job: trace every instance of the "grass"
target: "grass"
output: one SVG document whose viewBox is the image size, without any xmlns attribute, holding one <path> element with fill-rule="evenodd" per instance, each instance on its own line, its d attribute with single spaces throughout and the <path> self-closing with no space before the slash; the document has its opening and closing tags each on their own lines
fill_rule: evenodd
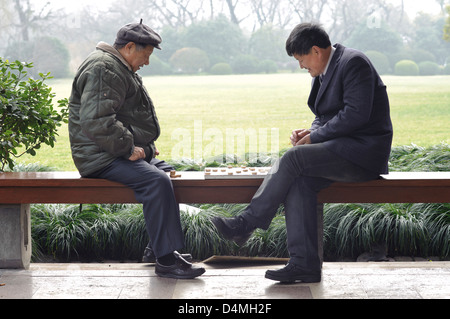
<svg viewBox="0 0 450 319">
<path fill-rule="evenodd" d="M 290 147 L 288 139 L 292 130 L 298 128 L 308 128 L 314 118 L 306 104 L 310 89 L 311 77 L 303 72 L 264 75 L 194 76 L 160 76 L 144 78 L 144 82 L 155 104 L 163 133 L 157 143 L 161 159 L 193 158 L 198 159 L 230 152 L 240 154 L 254 150 L 272 152 Z M 407 77 L 385 76 L 383 79 L 388 88 L 391 104 L 391 112 L 394 128 L 394 146 L 414 144 L 425 147 L 443 143 L 450 144 L 450 76 L 416 77 Z M 72 162 L 67 129 L 65 124 L 59 131 L 59 136 L 54 148 L 42 147 L 35 157 L 25 156 L 17 160 L 18 164 L 36 162 L 60 170 L 71 171 L 76 170 Z M 54 100 L 70 96 L 72 78 L 48 82 L 58 97 Z"/>
</svg>

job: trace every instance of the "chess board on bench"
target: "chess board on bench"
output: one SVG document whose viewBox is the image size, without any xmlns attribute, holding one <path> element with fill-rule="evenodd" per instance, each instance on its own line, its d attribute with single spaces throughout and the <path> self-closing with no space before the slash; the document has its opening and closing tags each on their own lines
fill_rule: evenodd
<svg viewBox="0 0 450 319">
<path fill-rule="evenodd" d="M 229 166 L 225 167 L 216 167 L 206 168 L 204 171 L 204 176 L 206 180 L 211 179 L 263 179 L 267 175 L 271 168 L 272 167 L 252 167 L 242 166 L 238 167 Z"/>
</svg>

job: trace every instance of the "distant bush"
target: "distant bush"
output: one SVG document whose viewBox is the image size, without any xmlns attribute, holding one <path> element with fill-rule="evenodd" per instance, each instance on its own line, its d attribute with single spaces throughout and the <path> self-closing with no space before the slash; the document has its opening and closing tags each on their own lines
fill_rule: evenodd
<svg viewBox="0 0 450 319">
<path fill-rule="evenodd" d="M 423 61 L 418 64 L 420 73 L 420 75 L 436 75 L 440 74 L 440 68 L 438 64 L 434 62 L 428 61 Z"/>
<path fill-rule="evenodd" d="M 209 68 L 210 61 L 206 52 L 200 49 L 196 48 L 182 48 L 173 54 L 169 61 L 176 71 L 183 73 L 193 74 L 197 73 L 202 72 Z"/>
<path fill-rule="evenodd" d="M 278 67 L 276 63 L 274 61 L 270 60 L 264 60 L 259 63 L 259 68 L 260 72 L 263 72 L 268 74 L 271 73 L 275 73 L 278 71 Z"/>
<path fill-rule="evenodd" d="M 408 50 L 403 49 L 396 53 L 389 54 L 388 57 L 390 64 L 391 69 L 394 70 L 395 68 L 396 63 L 403 60 L 410 60 L 414 61 L 414 59 L 410 51 Z"/>
<path fill-rule="evenodd" d="M 210 69 L 210 73 L 216 75 L 225 75 L 232 74 L 232 70 L 231 66 L 227 63 L 217 63 Z"/>
<path fill-rule="evenodd" d="M 447 64 L 443 69 L 442 71 L 444 75 L 450 75 L 450 64 Z"/>
<path fill-rule="evenodd" d="M 150 65 L 140 70 L 139 69 L 139 74 L 143 76 L 154 75 L 169 75 L 172 73 L 172 69 L 168 63 L 164 62 L 159 58 L 156 56 L 152 55 L 150 59 Z"/>
<path fill-rule="evenodd" d="M 239 55 L 232 63 L 232 68 L 234 73 L 243 74 L 247 74 L 258 73 L 259 71 L 259 64 L 258 59 L 253 56 L 249 55 Z"/>
<path fill-rule="evenodd" d="M 414 49 L 416 50 L 412 50 L 413 60 L 418 63 L 426 61 L 436 62 L 436 58 L 434 54 L 426 50 L 420 49 Z"/>
<path fill-rule="evenodd" d="M 379 74 L 385 74 L 389 73 L 390 69 L 390 63 L 388 57 L 384 54 L 380 52 L 376 51 L 367 51 L 366 54 L 367 56 L 371 61 Z"/>
<path fill-rule="evenodd" d="M 413 61 L 409 60 L 403 60 L 396 63 L 395 68 L 395 75 L 406 76 L 415 76 L 419 75 L 419 68 L 417 64 Z"/>
</svg>

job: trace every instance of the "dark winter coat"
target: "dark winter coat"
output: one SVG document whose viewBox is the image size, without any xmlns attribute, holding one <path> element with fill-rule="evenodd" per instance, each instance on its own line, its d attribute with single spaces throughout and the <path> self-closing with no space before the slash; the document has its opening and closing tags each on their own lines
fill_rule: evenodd
<svg viewBox="0 0 450 319">
<path fill-rule="evenodd" d="M 310 137 L 312 143 L 324 143 L 329 150 L 354 163 L 373 172 L 381 174 L 388 172 L 388 161 L 391 149 L 393 130 L 390 115 L 390 107 L 386 87 L 372 64 L 366 56 L 360 52 L 337 44 L 335 52 L 320 87 L 318 78 L 315 79 L 308 103 L 310 108 L 316 117 L 312 125 Z"/>
<path fill-rule="evenodd" d="M 75 165 L 82 176 L 87 176 L 105 167 L 119 157 L 129 158 L 132 154 L 135 146 L 144 147 L 147 159 L 151 159 L 156 151 L 154 143 L 160 135 L 160 128 L 152 101 L 142 83 L 141 77 L 133 71 L 117 50 L 105 43 L 101 42 L 97 46 L 96 50 L 81 65 L 74 79 L 70 101 L 69 131 L 72 155 Z"/>
</svg>

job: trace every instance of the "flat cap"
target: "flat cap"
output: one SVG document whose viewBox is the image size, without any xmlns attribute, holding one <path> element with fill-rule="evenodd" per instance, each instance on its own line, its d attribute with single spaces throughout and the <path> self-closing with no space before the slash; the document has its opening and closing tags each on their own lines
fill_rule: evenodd
<svg viewBox="0 0 450 319">
<path fill-rule="evenodd" d="M 123 45 L 129 42 L 134 42 L 134 43 L 151 45 L 158 49 L 162 50 L 159 45 L 162 41 L 161 36 L 146 25 L 142 23 L 143 20 L 141 19 L 140 23 L 131 23 L 124 26 L 118 31 L 115 43 L 119 45 Z"/>
</svg>

